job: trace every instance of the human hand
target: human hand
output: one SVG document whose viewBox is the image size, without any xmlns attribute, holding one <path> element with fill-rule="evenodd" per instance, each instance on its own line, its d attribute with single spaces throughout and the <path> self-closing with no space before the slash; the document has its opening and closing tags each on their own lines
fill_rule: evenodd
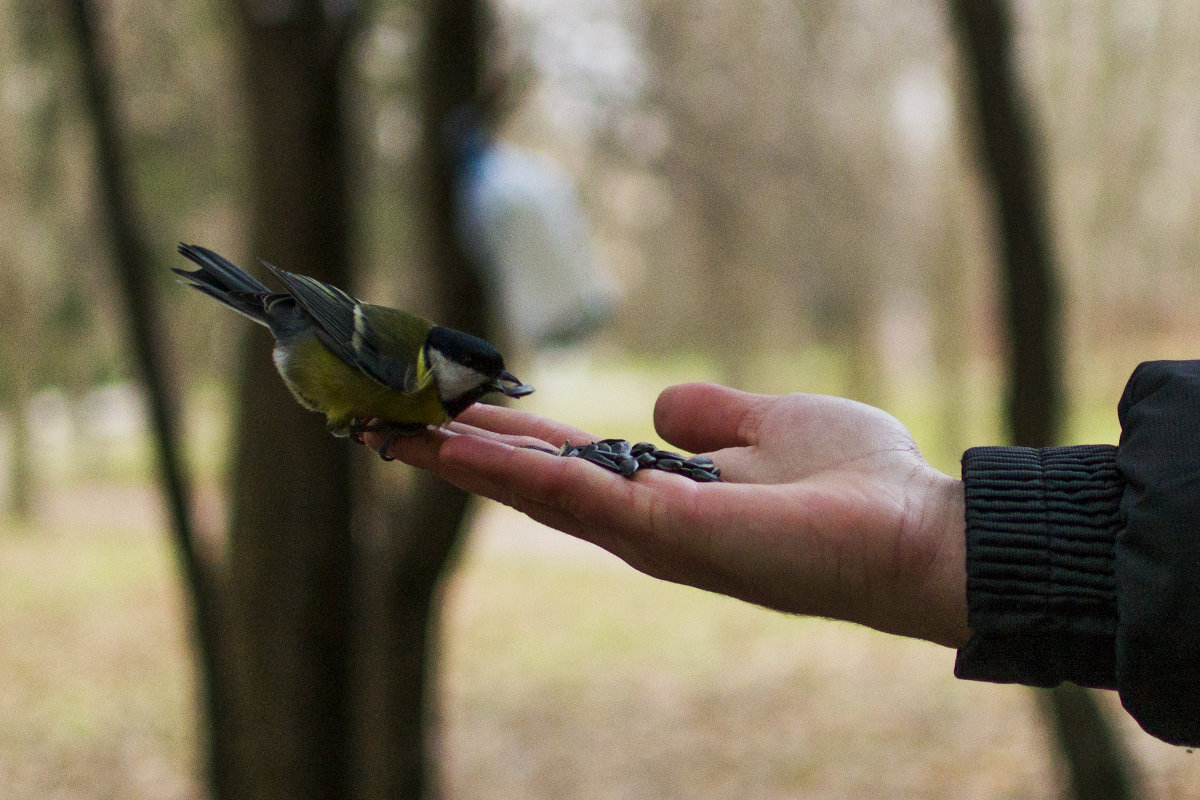
<svg viewBox="0 0 1200 800">
<path fill-rule="evenodd" d="M 711 384 L 683 384 L 662 392 L 653 415 L 660 435 L 675 446 L 711 456 L 722 472 L 723 483 L 696 483 L 682 476 L 642 469 L 630 480 L 579 459 L 559 457 L 520 446 L 591 442 L 600 437 L 517 410 L 475 404 L 447 428 L 393 441 L 389 454 L 412 465 L 434 471 L 456 485 L 518 509 L 538 521 L 601 546 L 649 575 L 718 592 L 786 612 L 848 620 L 888 632 L 959 647 L 967 640 L 964 501 L 961 483 L 927 465 L 903 424 L 881 410 L 842 398 L 800 394 L 772 396 L 750 394 Z M 366 443 L 378 448 L 383 439 L 375 434 Z"/>
</svg>

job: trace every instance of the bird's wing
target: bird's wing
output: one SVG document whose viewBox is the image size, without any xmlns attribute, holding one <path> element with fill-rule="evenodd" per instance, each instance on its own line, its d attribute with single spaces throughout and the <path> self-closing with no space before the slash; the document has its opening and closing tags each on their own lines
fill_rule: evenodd
<svg viewBox="0 0 1200 800">
<path fill-rule="evenodd" d="M 420 353 L 432 322 L 402 310 L 360 302 L 355 308 L 352 346 L 364 369 L 390 387 L 406 392 L 412 392 L 425 387 L 431 379 L 431 373 L 421 369 Z"/>
<path fill-rule="evenodd" d="M 318 338 L 336 355 L 345 362 L 359 368 L 378 381 L 382 378 L 367 370 L 360 360 L 353 347 L 355 320 L 355 309 L 359 301 L 342 290 L 313 278 L 285 271 L 263 261 L 266 267 L 282 282 L 301 307 L 313 320 Z"/>
<path fill-rule="evenodd" d="M 288 272 L 265 264 L 286 287 L 299 304 L 313 319 L 319 339 L 337 356 L 388 388 L 410 393 L 424 387 L 430 379 L 429 374 L 419 374 L 419 355 L 431 323 L 417 316 L 395 309 L 363 303 L 342 290 L 313 278 Z"/>
</svg>

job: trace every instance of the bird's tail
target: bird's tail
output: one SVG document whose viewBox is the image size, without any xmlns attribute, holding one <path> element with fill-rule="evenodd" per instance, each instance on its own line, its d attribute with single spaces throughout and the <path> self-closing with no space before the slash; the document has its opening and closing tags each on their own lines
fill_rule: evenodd
<svg viewBox="0 0 1200 800">
<path fill-rule="evenodd" d="M 199 266 L 195 272 L 172 267 L 172 271 L 184 278 L 190 286 L 210 296 L 256 322 L 269 327 L 266 299 L 275 292 L 252 276 L 220 255 L 204 247 L 179 243 L 178 252 Z"/>
</svg>

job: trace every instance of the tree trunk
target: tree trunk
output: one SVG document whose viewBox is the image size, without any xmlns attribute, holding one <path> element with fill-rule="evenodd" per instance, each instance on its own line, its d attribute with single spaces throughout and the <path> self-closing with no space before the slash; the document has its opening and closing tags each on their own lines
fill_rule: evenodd
<svg viewBox="0 0 1200 800">
<path fill-rule="evenodd" d="M 27 238 L 31 220 L 49 215 L 56 196 L 55 143 L 60 121 L 58 91 L 39 100 L 28 113 L 10 115 L 9 121 L 17 126 L 17 146 L 4 154 L 5 164 L 0 169 L 0 179 L 8 188 L 9 200 L 3 204 L 6 218 L 6 241 L 0 245 L 0 257 L 13 266 L 0 271 L 0 368 L 7 378 L 8 390 L 4 399 L 11 413 L 7 509 L 18 521 L 29 522 L 35 516 L 37 491 L 30 422 L 35 368 L 41 361 L 39 337 L 47 303 L 31 277 L 46 272 L 57 246 L 58 231 L 39 234 L 37 251 L 18 244 Z M 44 4 L 31 2 L 10 8 L 8 22 L 14 27 L 21 65 L 35 75 L 48 75 L 53 68 L 58 43 L 54 30 L 45 24 L 47 10 Z M 12 207 L 22 199 L 20 212 Z M 24 260 L 23 269 L 14 265 Z"/>
<path fill-rule="evenodd" d="M 1007 414 L 1015 444 L 1041 448 L 1057 444 L 1064 410 L 1062 339 L 1060 325 L 1062 303 L 1050 233 L 1044 175 L 1025 102 L 1018 85 L 1012 59 L 1010 14 L 1003 0 L 955 0 L 952 4 L 961 51 L 971 85 L 980 159 L 993 200 L 1002 264 L 1006 327 L 1009 339 Z"/>
<path fill-rule="evenodd" d="M 8 462 L 8 493 L 5 511 L 22 523 L 29 523 L 34 518 L 36 502 L 35 476 L 31 438 L 30 413 L 33 392 L 32 367 L 38 357 L 36 333 L 35 306 L 31 305 L 23 284 L 25 277 L 12 268 L 0 271 L 0 352 L 0 368 L 7 377 L 8 385 L 5 399 L 10 415 L 10 442 Z"/>
<path fill-rule="evenodd" d="M 970 84 L 981 159 L 996 212 L 1002 258 L 1006 329 L 1010 340 L 1008 418 L 1014 444 L 1042 448 L 1058 443 L 1064 409 L 1063 374 L 1063 343 L 1060 329 L 1061 307 L 1042 167 L 1026 104 L 1018 85 L 1012 52 L 1010 11 L 1003 0 L 951 0 L 951 10 Z M 1131 798 L 1136 792 L 1131 760 L 1094 697 L 1086 689 L 1066 684 L 1043 694 L 1043 705 L 1067 763 L 1072 798 Z"/>
<path fill-rule="evenodd" d="M 70 0 L 63 9 L 77 48 L 82 73 L 84 98 L 92 126 L 100 210 L 112 246 L 115 277 L 123 300 L 130 345 L 146 394 L 158 463 L 159 478 L 168 508 L 174 543 L 192 601 L 193 623 L 198 641 L 200 693 L 205 705 L 209 751 L 208 768 L 216 795 L 221 798 L 228 772 L 228 754 L 222 734 L 231 718 L 232 700 L 222 657 L 225 644 L 221 585 L 214 571 L 202 560 L 193 530 L 190 497 L 180 453 L 176 406 L 169 394 L 162 353 L 163 331 L 149 288 L 150 250 L 142 236 L 139 212 L 128 190 L 131 180 L 117 134 L 120 126 L 114 106 L 111 74 L 97 47 L 94 10 L 87 0 Z"/>
<path fill-rule="evenodd" d="M 270 335 L 257 327 L 242 354 L 230 538 L 231 580 L 236 615 L 242 718 L 238 727 L 238 786 L 234 796 L 264 800 L 318 800 L 350 797 L 350 757 L 352 584 L 351 493 L 350 470 L 353 445 L 327 435 L 321 417 L 297 406 L 273 368 Z M 243 72 L 250 119 L 252 249 L 255 256 L 342 287 L 351 284 L 349 182 L 342 85 L 346 42 L 356 20 L 352 6 L 342 18 L 327 18 L 324 4 L 315 0 L 286 4 L 241 0 Z"/>
<path fill-rule="evenodd" d="M 379 566 L 381 586 L 374 611 L 369 614 L 372 674 L 368 676 L 366 736 L 361 796 L 373 800 L 417 800 L 441 795 L 433 752 L 437 734 L 434 678 L 437 673 L 441 579 L 451 566 L 468 505 L 469 495 L 429 473 L 416 473 L 407 492 L 380 500 L 389 554 Z M 450 110 L 477 97 L 482 75 L 482 52 L 488 26 L 483 0 L 442 0 L 429 6 L 422 59 L 421 103 L 423 120 L 424 214 L 430 268 L 439 299 L 438 322 L 489 338 L 493 336 L 491 313 L 483 283 L 456 239 L 454 221 L 454 168 L 443 136 L 443 122 Z"/>
</svg>

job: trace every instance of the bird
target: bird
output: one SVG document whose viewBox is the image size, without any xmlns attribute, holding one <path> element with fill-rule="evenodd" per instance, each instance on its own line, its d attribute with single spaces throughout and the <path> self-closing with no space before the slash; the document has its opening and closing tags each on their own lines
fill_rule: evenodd
<svg viewBox="0 0 1200 800">
<path fill-rule="evenodd" d="M 333 435 L 362 441 L 362 434 L 377 431 L 387 434 L 377 452 L 388 461 L 387 450 L 396 436 L 417 434 L 431 426 L 444 426 L 486 394 L 495 392 L 518 399 L 535 391 L 506 370 L 502 356 L 492 344 L 471 334 L 439 325 L 407 311 L 363 302 L 335 286 L 261 262 L 286 289 L 276 292 L 222 256 L 202 246 L 180 243 L 177 251 L 200 268 L 195 270 L 171 268 L 187 284 L 270 330 L 275 339 L 273 362 L 290 392 L 304 408 L 327 415 L 326 428 Z"/>
</svg>

